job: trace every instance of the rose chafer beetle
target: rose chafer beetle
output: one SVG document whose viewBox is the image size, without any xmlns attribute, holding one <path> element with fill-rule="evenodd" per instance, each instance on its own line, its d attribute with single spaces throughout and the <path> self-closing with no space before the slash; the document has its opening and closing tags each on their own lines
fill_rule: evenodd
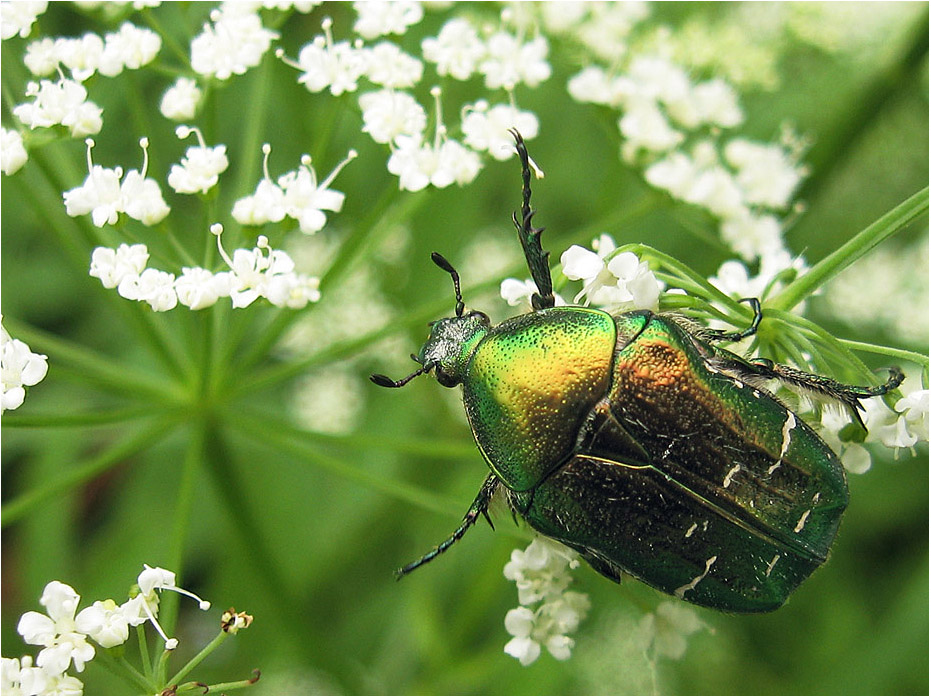
<svg viewBox="0 0 931 698">
<path fill-rule="evenodd" d="M 891 368 L 888 382 L 876 387 L 849 386 L 764 359 L 747 360 L 717 345 L 754 335 L 763 316 L 758 300 L 749 299 L 755 318 L 747 330 L 730 333 L 708 329 L 677 314 L 641 310 L 614 315 L 588 307 L 555 307 L 547 256 L 540 243 L 542 229 L 531 226 L 530 158 L 519 134 L 513 131 L 522 167 L 522 209 L 513 219 L 538 293 L 532 297 L 533 311 L 493 326 L 485 313 L 465 310 L 457 271 L 437 252 L 431 259 L 453 278 L 456 298 L 456 316 L 436 321 L 416 360 L 421 368 L 399 381 L 375 374 L 372 382 L 385 387 L 401 387 L 417 376 L 431 372 L 443 387 L 462 386 L 464 406 L 477 444 L 491 471 L 458 529 L 435 549 L 398 571 L 399 577 L 430 561 L 460 539 L 486 510 L 498 492 L 533 529 L 576 550 L 597 572 L 617 582 L 623 571 L 665 592 L 696 604 L 730 612 L 761 612 L 776 609 L 826 558 L 849 498 L 844 470 L 837 456 L 808 425 L 762 386 L 774 379 L 818 397 L 841 402 L 859 421 L 860 399 L 887 393 L 902 383 L 902 372 Z"/>
</svg>

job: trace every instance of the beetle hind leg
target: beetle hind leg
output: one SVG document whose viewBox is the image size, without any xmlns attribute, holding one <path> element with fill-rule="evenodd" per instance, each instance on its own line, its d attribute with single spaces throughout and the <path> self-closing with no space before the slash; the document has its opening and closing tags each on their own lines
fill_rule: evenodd
<svg viewBox="0 0 931 698">
<path fill-rule="evenodd" d="M 807 372 L 763 358 L 756 358 L 743 365 L 741 372 L 747 378 L 776 379 L 787 386 L 810 394 L 817 398 L 831 400 L 842 404 L 862 428 L 866 429 L 859 412 L 863 410 L 860 401 L 867 398 L 881 396 L 897 388 L 904 379 L 904 375 L 898 367 L 890 367 L 888 380 L 877 386 L 861 386 L 844 384 L 827 377 Z"/>
<path fill-rule="evenodd" d="M 462 538 L 471 526 L 483 515 L 493 528 L 487 512 L 488 507 L 500 483 L 494 474 L 488 474 L 478 494 L 463 519 L 462 523 L 449 537 L 423 556 L 397 570 L 395 574 L 398 579 L 404 576 L 423 565 L 431 561 L 445 551 Z"/>
</svg>

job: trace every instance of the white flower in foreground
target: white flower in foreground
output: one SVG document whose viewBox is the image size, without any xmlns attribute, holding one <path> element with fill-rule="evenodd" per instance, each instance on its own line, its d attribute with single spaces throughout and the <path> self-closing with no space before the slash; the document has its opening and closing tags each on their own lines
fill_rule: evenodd
<svg viewBox="0 0 931 698">
<path fill-rule="evenodd" d="M 454 183 L 466 184 L 472 181 L 481 169 L 481 163 L 477 154 L 453 139 L 440 139 L 432 145 L 422 144 L 420 136 L 397 136 L 396 141 L 397 146 L 390 157 L 387 166 L 388 171 L 398 176 L 400 190 L 419 191 L 429 185 L 439 188 L 444 188 Z"/>
<path fill-rule="evenodd" d="M 231 216 L 242 225 L 262 225 L 268 222 L 280 222 L 286 216 L 285 192 L 271 179 L 268 168 L 268 163 L 271 151 L 271 145 L 267 143 L 263 145 L 263 178 L 258 183 L 254 194 L 235 201 Z"/>
<path fill-rule="evenodd" d="M 363 2 L 354 2 L 353 6 L 358 16 L 353 26 L 354 31 L 364 38 L 372 39 L 382 35 L 393 34 L 404 35 L 408 27 L 420 22 L 423 17 L 423 9 L 420 2 L 396 0 L 387 1 L 383 0 L 370 0 Z"/>
<path fill-rule="evenodd" d="M 144 564 L 144 571 L 138 576 L 137 583 L 140 591 L 119 607 L 130 626 L 135 627 L 149 620 L 164 640 L 166 650 L 174 650 L 178 644 L 178 640 L 174 638 L 169 639 L 157 621 L 160 598 L 156 592 L 166 590 L 174 591 L 192 598 L 197 601 L 201 610 L 208 610 L 211 604 L 201 599 L 193 593 L 176 586 L 174 573 L 159 567 L 153 568 Z"/>
<path fill-rule="evenodd" d="M 532 295 L 539 292 L 536 285 L 530 278 L 523 281 L 511 278 L 505 278 L 500 285 L 500 296 L 511 306 L 525 305 L 528 310 L 532 307 Z M 555 306 L 564 306 L 568 304 L 558 293 L 554 293 Z"/>
<path fill-rule="evenodd" d="M 122 644 L 128 639 L 129 631 L 129 622 L 123 610 L 111 599 L 103 601 L 95 601 L 92 606 L 86 608 L 79 612 L 75 619 L 76 629 L 90 637 L 102 647 L 109 648 Z"/>
<path fill-rule="evenodd" d="M 174 285 L 179 303 L 193 310 L 198 310 L 214 305 L 220 297 L 228 297 L 230 292 L 230 272 L 224 272 L 215 274 L 205 269 L 198 267 L 191 268 L 183 267 L 181 276 L 175 279 Z"/>
<path fill-rule="evenodd" d="M 364 124 L 362 131 L 369 134 L 376 143 L 390 143 L 399 136 L 419 136 L 425 130 L 427 118 L 425 109 L 408 93 L 387 89 L 374 92 L 369 92 L 358 96 Z"/>
<path fill-rule="evenodd" d="M 18 171 L 26 162 L 28 158 L 28 154 L 24 147 L 22 137 L 18 131 L 2 128 L 0 131 L 0 169 L 6 175 L 11 175 Z"/>
<path fill-rule="evenodd" d="M 45 378 L 48 369 L 47 356 L 40 354 L 33 353 L 27 344 L 12 338 L 0 324 L 0 375 L 2 375 L 2 400 L 0 400 L 0 413 L 8 409 L 15 409 L 22 405 L 25 397 L 25 386 L 33 386 Z"/>
<path fill-rule="evenodd" d="M 211 24 L 204 24 L 202 33 L 194 38 L 191 43 L 191 68 L 199 74 L 225 81 L 233 75 L 243 75 L 249 68 L 257 66 L 270 47 L 272 40 L 278 38 L 278 33 L 262 27 L 260 16 L 256 13 L 237 10 L 235 2 L 210 13 Z"/>
<path fill-rule="evenodd" d="M 469 21 L 460 17 L 446 22 L 436 37 L 425 38 L 421 43 L 422 52 L 424 59 L 436 64 L 437 73 L 441 76 L 449 75 L 458 80 L 467 80 L 477 69 L 479 63 L 486 53 L 486 47 Z"/>
<path fill-rule="evenodd" d="M 102 127 L 102 109 L 92 102 L 86 100 L 87 90 L 78 82 L 62 78 L 56 82 L 41 79 L 40 83 L 31 82 L 27 85 L 26 96 L 35 98 L 33 102 L 21 104 L 14 108 L 13 112 L 21 122 L 32 129 L 60 124 L 69 128 L 73 137 L 87 136 L 99 132 Z"/>
<path fill-rule="evenodd" d="M 25 656 L 20 659 L 12 659 L 2 658 L 0 666 L 0 695 L 52 695 L 75 696 L 83 695 L 83 684 L 80 680 L 65 673 L 53 674 L 43 667 L 33 666 L 32 656 Z"/>
<path fill-rule="evenodd" d="M 105 247 L 98 247 L 93 250 L 92 255 L 89 274 L 93 277 L 99 278 L 105 288 L 116 288 L 125 277 L 139 275 L 145 269 L 149 256 L 146 246 L 142 244 L 129 245 L 123 242 L 116 250 Z"/>
<path fill-rule="evenodd" d="M 30 34 L 32 25 L 40 15 L 46 11 L 48 3 L 43 1 L 22 1 L 20 2 L 3 2 L 0 6 L 0 38 L 5 40 L 17 35 L 24 38 Z"/>
<path fill-rule="evenodd" d="M 89 32 L 80 37 L 74 38 L 64 37 L 56 39 L 52 46 L 54 59 L 56 63 L 51 70 L 47 70 L 40 74 L 49 74 L 54 71 L 58 61 L 70 70 L 72 78 L 80 82 L 84 82 L 98 71 L 104 51 L 104 40 L 96 34 Z M 30 58 L 38 68 L 46 68 L 48 62 L 42 55 L 42 48 L 49 46 L 41 41 L 33 43 L 38 45 Z M 39 74 L 34 69 L 32 74 Z"/>
<path fill-rule="evenodd" d="M 23 61 L 30 73 L 35 76 L 42 77 L 55 73 L 61 61 L 59 54 L 59 41 L 50 37 L 43 37 L 31 42 L 27 45 Z"/>
<path fill-rule="evenodd" d="M 125 68 L 132 69 L 138 69 L 154 60 L 161 48 L 161 37 L 156 33 L 148 29 L 138 27 L 128 22 L 124 22 L 117 32 L 107 34 L 104 39 L 103 51 L 99 58 L 98 70 L 102 75 L 113 77 L 121 73 Z"/>
<path fill-rule="evenodd" d="M 57 581 L 52 581 L 47 585 L 40 599 L 40 604 L 46 608 L 48 615 L 32 611 L 23 614 L 17 627 L 19 633 L 28 644 L 45 646 L 36 659 L 36 665 L 45 668 L 50 674 L 61 674 L 67 670 L 73 660 L 76 671 L 83 671 L 85 663 L 91 660 L 95 655 L 94 647 L 87 642 L 86 635 L 77 631 L 75 624 L 75 615 L 80 597 L 70 586 Z"/>
<path fill-rule="evenodd" d="M 399 89 L 414 87 L 421 79 L 423 72 L 423 63 L 417 59 L 405 53 L 392 42 L 382 42 L 369 49 L 365 49 L 363 54 L 367 63 L 365 73 L 369 80 L 375 84 L 390 88 Z"/>
<path fill-rule="evenodd" d="M 160 103 L 160 111 L 166 118 L 176 121 L 193 120 L 203 92 L 198 88 L 196 81 L 190 78 L 180 77 L 164 94 Z"/>
<path fill-rule="evenodd" d="M 225 278 L 228 283 L 228 292 L 233 308 L 247 307 L 261 296 L 278 307 L 300 308 L 311 302 L 316 302 L 320 298 L 318 278 L 294 272 L 295 263 L 284 251 L 271 249 L 265 236 L 259 236 L 256 247 L 251 250 L 236 249 L 231 258 L 221 244 L 222 226 L 216 223 L 210 230 L 217 236 L 217 243 L 220 254 L 231 270 Z"/>
<path fill-rule="evenodd" d="M 126 299 L 147 302 L 154 311 L 163 312 L 173 309 L 178 303 L 177 294 L 174 287 L 175 278 L 173 274 L 147 267 L 139 276 L 127 276 L 123 278 L 117 288 L 119 294 Z"/>
<path fill-rule="evenodd" d="M 324 210 L 336 212 L 341 210 L 345 196 L 342 192 L 328 188 L 342 168 L 358 155 L 355 150 L 350 150 L 346 158 L 336 166 L 323 182 L 318 184 L 315 170 L 311 165 L 310 155 L 303 155 L 299 169 L 288 173 L 279 178 L 278 184 L 284 192 L 284 204 L 287 215 L 297 221 L 303 234 L 314 234 L 323 228 L 327 220 Z"/>
<path fill-rule="evenodd" d="M 520 110 L 509 104 L 500 104 L 490 107 L 486 101 L 482 100 L 467 108 L 467 113 L 462 123 L 465 144 L 476 151 L 486 151 L 497 160 L 506 160 L 515 153 L 514 140 L 508 129 L 516 128 L 525 140 L 531 140 L 537 136 L 539 129 L 539 122 L 532 112 Z"/>
<path fill-rule="evenodd" d="M 219 175 L 227 169 L 229 163 L 226 153 L 226 146 L 222 144 L 214 147 L 207 146 L 199 129 L 195 127 L 179 126 L 175 131 L 179 139 L 183 139 L 192 134 L 196 135 L 199 145 L 188 148 L 180 163 L 172 166 L 168 176 L 168 183 L 177 193 L 186 194 L 193 194 L 199 192 L 205 195 L 218 181 Z"/>
<path fill-rule="evenodd" d="M 926 388 L 912 391 L 896 402 L 894 411 L 889 408 L 881 397 L 876 397 L 863 401 L 866 412 L 864 420 L 868 430 L 867 442 L 877 442 L 895 450 L 902 448 L 911 449 L 920 441 L 928 441 L 929 392 Z"/>
<path fill-rule="evenodd" d="M 93 140 L 87 139 L 87 160 L 89 175 L 80 187 L 64 192 L 63 196 L 67 214 L 74 217 L 90 213 L 94 224 L 99 227 L 108 224 L 112 225 L 116 223 L 121 212 L 147 225 L 153 225 L 164 219 L 170 211 L 155 180 L 146 177 L 148 161 L 148 140 L 144 138 L 139 141 L 145 155 L 141 171 L 131 169 L 122 181 L 122 168 L 109 169 L 93 164 L 92 156 Z"/>
<path fill-rule="evenodd" d="M 283 52 L 279 50 L 276 54 L 289 65 L 303 72 L 297 80 L 310 91 L 316 93 L 328 88 L 332 95 L 337 96 L 345 92 L 354 92 L 358 87 L 358 81 L 369 66 L 366 50 L 352 46 L 348 41 L 334 43 L 331 34 L 332 20 L 327 17 L 321 22 L 325 35 L 315 37 L 312 42 L 302 48 L 295 63 L 284 58 Z"/>
<path fill-rule="evenodd" d="M 479 70 L 485 77 L 485 86 L 491 89 L 502 87 L 509 90 L 522 83 L 534 88 L 550 77 L 552 70 L 546 59 L 548 52 L 548 45 L 544 37 L 539 36 L 524 44 L 519 38 L 503 30 L 497 32 L 488 39 L 486 46 L 486 55 L 479 65 Z"/>
<path fill-rule="evenodd" d="M 554 541 L 538 537 L 524 551 L 514 550 L 504 569 L 505 577 L 516 582 L 521 606 L 509 611 L 505 618 L 505 629 L 514 637 L 505 645 L 504 652 L 518 659 L 525 667 L 540 657 L 542 646 L 557 660 L 569 659 L 574 642 L 568 635 L 575 632 L 590 606 L 587 595 L 566 590 L 572 580 L 567 569 L 579 566 L 574 552 Z M 529 608 L 538 603 L 536 609 Z"/>
<path fill-rule="evenodd" d="M 582 280 L 583 288 L 576 296 L 575 303 L 585 298 L 585 303 L 613 309 L 657 309 L 661 287 L 646 262 L 641 262 L 633 252 L 612 255 L 616 245 L 610 236 L 603 235 L 592 243 L 597 253 L 574 244 L 560 256 L 563 272 L 569 280 Z"/>
</svg>

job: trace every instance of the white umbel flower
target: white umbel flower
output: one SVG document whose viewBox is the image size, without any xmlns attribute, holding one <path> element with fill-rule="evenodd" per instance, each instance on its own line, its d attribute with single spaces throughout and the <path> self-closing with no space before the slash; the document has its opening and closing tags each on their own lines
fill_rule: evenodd
<svg viewBox="0 0 931 698">
<path fill-rule="evenodd" d="M 23 614 L 16 629 L 28 644 L 39 645 L 44 647 L 36 658 L 37 665 L 44 668 L 51 674 L 61 674 L 67 670 L 73 660 L 76 671 L 83 671 L 85 663 L 91 660 L 95 655 L 95 648 L 87 642 L 86 635 L 77 631 L 75 624 L 75 615 L 80 597 L 70 586 L 57 581 L 53 581 L 47 584 L 39 601 L 47 609 L 47 615 L 33 611 Z"/>
<path fill-rule="evenodd" d="M 373 39 L 383 35 L 392 34 L 404 35 L 409 27 L 420 22 L 424 15 L 422 6 L 420 2 L 401 0 L 369 0 L 364 2 L 354 2 L 353 6 L 358 16 L 353 26 L 354 31 L 366 39 Z"/>
<path fill-rule="evenodd" d="M 479 63 L 486 53 L 486 47 L 471 24 L 466 19 L 456 18 L 446 22 L 437 36 L 424 39 L 421 44 L 423 58 L 435 64 L 437 72 L 442 77 L 448 75 L 458 80 L 467 80 L 478 68 Z"/>
<path fill-rule="evenodd" d="M 331 31 L 332 23 L 331 18 L 325 18 L 321 24 L 325 35 L 315 37 L 313 41 L 302 48 L 295 63 L 283 58 L 283 53 L 279 50 L 277 54 L 288 64 L 303 72 L 297 80 L 310 91 L 316 93 L 328 88 L 332 95 L 337 96 L 346 92 L 354 92 L 358 87 L 358 81 L 369 67 L 369 63 L 365 49 L 355 47 L 345 40 L 334 44 Z"/>
<path fill-rule="evenodd" d="M 257 13 L 236 10 L 236 3 L 211 12 L 210 16 L 212 24 L 204 24 L 202 33 L 191 41 L 191 68 L 199 74 L 225 81 L 233 75 L 243 75 L 249 68 L 257 66 L 270 47 L 272 40 L 278 38 L 278 33 L 264 28 Z"/>
<path fill-rule="evenodd" d="M 6 175 L 11 175 L 18 171 L 26 162 L 28 158 L 27 152 L 24 146 L 22 137 L 18 131 L 10 129 L 2 128 L 0 131 L 0 170 Z"/>
<path fill-rule="evenodd" d="M 481 100 L 467 109 L 467 113 L 462 123 L 465 144 L 476 151 L 485 151 L 498 161 L 510 158 L 515 152 L 514 141 L 509 129 L 516 128 L 525 140 L 531 140 L 537 136 L 539 129 L 539 121 L 532 112 L 520 110 L 509 104 L 499 104 L 491 107 L 485 100 Z"/>
<path fill-rule="evenodd" d="M 176 130 L 177 137 L 182 140 L 192 134 L 196 135 L 199 145 L 188 148 L 180 163 L 172 166 L 168 176 L 168 183 L 177 193 L 188 194 L 200 193 L 205 194 L 218 182 L 220 174 L 226 170 L 229 164 L 226 154 L 226 146 L 222 144 L 214 147 L 207 146 L 199 129 L 180 125 Z"/>
<path fill-rule="evenodd" d="M 390 143 L 400 136 L 420 136 L 426 127 L 427 115 L 423 107 L 408 93 L 389 89 L 365 93 L 358 97 L 364 123 L 362 131 L 369 134 L 376 143 Z"/>
<path fill-rule="evenodd" d="M 2 399 L 0 399 L 0 413 L 8 409 L 16 409 L 21 406 L 25 398 L 25 387 L 32 386 L 38 383 L 45 378 L 48 369 L 47 356 L 32 352 L 27 344 L 10 336 L 2 326 L 0 326 L 0 375 L 2 375 Z"/>
<path fill-rule="evenodd" d="M 17 35 L 24 38 L 30 34 L 32 25 L 40 15 L 46 11 L 48 3 L 43 1 L 21 1 L 19 2 L 6 2 L 0 3 L 0 38 L 5 40 Z"/>
<path fill-rule="evenodd" d="M 181 77 L 165 92 L 160 103 L 160 111 L 165 117 L 174 121 L 181 121 L 193 119 L 202 95 L 201 91 L 193 79 Z"/>
<path fill-rule="evenodd" d="M 88 136 L 99 132 L 102 127 L 102 109 L 92 102 L 87 101 L 87 91 L 80 83 L 62 78 L 56 82 L 43 80 L 39 83 L 31 82 L 27 85 L 26 96 L 35 98 L 33 102 L 21 104 L 14 108 L 13 112 L 21 122 L 33 129 L 41 127 L 49 127 L 60 124 L 68 127 L 74 137 Z"/>
</svg>

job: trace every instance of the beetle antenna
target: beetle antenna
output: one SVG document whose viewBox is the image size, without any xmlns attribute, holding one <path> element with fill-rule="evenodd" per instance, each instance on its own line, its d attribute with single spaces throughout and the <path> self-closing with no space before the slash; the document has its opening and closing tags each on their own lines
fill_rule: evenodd
<svg viewBox="0 0 931 698">
<path fill-rule="evenodd" d="M 437 252 L 432 252 L 431 257 L 432 261 L 439 267 L 451 275 L 454 285 L 456 300 L 456 317 L 462 317 L 464 310 L 464 304 L 461 293 L 460 282 L 460 278 L 458 273 L 453 267 L 450 262 Z"/>
<path fill-rule="evenodd" d="M 428 372 L 433 366 L 432 362 L 423 366 L 404 378 L 397 380 L 393 380 L 382 374 L 374 374 L 370 375 L 370 380 L 381 387 L 394 388 L 398 388 L 402 387 L 415 378 Z"/>
<path fill-rule="evenodd" d="M 532 193 L 530 185 L 532 168 L 530 157 L 520 133 L 514 127 L 508 130 L 515 139 L 517 153 L 521 162 L 522 174 L 522 201 L 520 219 L 515 211 L 511 216 L 517 231 L 532 278 L 537 287 L 538 292 L 532 295 L 532 306 L 537 310 L 556 306 L 548 262 L 549 252 L 542 250 L 540 236 L 544 229 L 533 227 L 531 221 L 535 212 L 531 207 L 530 202 Z"/>
<path fill-rule="evenodd" d="M 478 494 L 463 519 L 462 523 L 451 536 L 417 560 L 408 564 L 396 571 L 395 576 L 399 579 L 421 566 L 433 560 L 462 538 L 471 526 L 477 521 L 480 516 L 484 516 L 491 524 L 487 511 L 489 505 L 499 485 L 498 477 L 493 474 L 488 474 Z"/>
</svg>

